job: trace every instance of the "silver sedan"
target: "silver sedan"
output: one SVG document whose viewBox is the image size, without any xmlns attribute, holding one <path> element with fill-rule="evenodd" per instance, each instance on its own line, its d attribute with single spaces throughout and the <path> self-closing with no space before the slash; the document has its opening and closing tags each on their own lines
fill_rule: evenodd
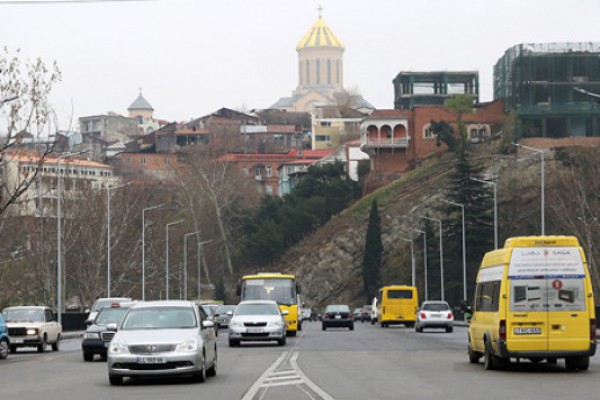
<svg viewBox="0 0 600 400">
<path fill-rule="evenodd" d="M 286 325 L 284 316 L 288 311 L 281 312 L 277 302 L 270 300 L 251 300 L 241 302 L 236 309 L 229 324 L 229 344 L 231 347 L 238 346 L 241 341 L 275 341 L 282 346 L 286 344 Z"/>
<path fill-rule="evenodd" d="M 208 376 L 216 376 L 217 366 L 217 352 L 214 326 L 212 322 L 207 320 L 205 314 L 195 303 L 186 301 L 155 301 L 135 304 L 123 319 L 108 349 L 108 372 L 109 380 L 112 385 L 121 385 L 124 377 L 142 377 L 164 375 L 191 375 L 201 382 Z M 116 329 L 116 325 L 109 328 Z"/>
</svg>

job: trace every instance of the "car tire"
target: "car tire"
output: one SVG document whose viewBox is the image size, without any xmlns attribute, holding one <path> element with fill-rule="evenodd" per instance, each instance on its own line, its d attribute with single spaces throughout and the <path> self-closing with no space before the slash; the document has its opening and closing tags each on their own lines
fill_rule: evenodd
<svg viewBox="0 0 600 400">
<path fill-rule="evenodd" d="M 109 383 L 112 385 L 119 386 L 123 384 L 123 376 L 109 375 Z"/>
<path fill-rule="evenodd" d="M 446 328 L 446 333 L 452 333 L 453 331 L 453 327 L 451 326 L 447 327 Z"/>
<path fill-rule="evenodd" d="M 481 355 L 480 353 L 474 351 L 471 344 L 470 340 L 469 339 L 468 348 L 468 352 L 469 362 L 472 364 L 478 364 L 480 359 Z"/>
<path fill-rule="evenodd" d="M 200 366 L 200 370 L 195 372 L 193 376 L 196 381 L 200 383 L 204 383 L 206 380 L 206 376 L 207 374 L 205 366 L 205 358 L 203 355 Z"/>
<path fill-rule="evenodd" d="M 290 337 L 295 337 L 297 335 L 297 331 L 287 331 L 286 335 Z"/>
<path fill-rule="evenodd" d="M 327 327 L 324 325 L 322 325 L 322 330 L 325 331 L 326 331 Z"/>
<path fill-rule="evenodd" d="M 285 346 L 287 341 L 285 336 L 281 339 L 277 340 L 277 344 L 280 346 Z"/>
<path fill-rule="evenodd" d="M 229 339 L 229 346 L 232 347 L 238 347 L 240 345 L 240 341 L 236 339 Z"/>
<path fill-rule="evenodd" d="M 577 368 L 581 371 L 587 371 L 589 368 L 590 363 L 590 359 L 589 356 L 579 356 L 577 362 Z"/>
<path fill-rule="evenodd" d="M 5 359 L 8 357 L 9 349 L 8 341 L 6 340 L 1 340 L 0 343 L 0 359 Z"/>
<path fill-rule="evenodd" d="M 37 350 L 39 353 L 43 353 L 45 350 L 47 338 L 45 334 L 42 337 L 42 343 L 37 346 Z"/>
<path fill-rule="evenodd" d="M 217 369 L 218 363 L 217 350 L 216 345 L 214 350 L 215 352 L 215 356 L 213 361 L 213 365 L 208 369 L 206 371 L 206 376 L 211 377 L 213 377 L 217 375 Z"/>
<path fill-rule="evenodd" d="M 89 362 L 93 361 L 94 355 L 93 353 L 84 351 L 83 354 L 83 359 L 85 362 Z"/>
<path fill-rule="evenodd" d="M 565 366 L 568 371 L 576 371 L 578 366 L 577 359 L 577 357 L 566 357 L 565 360 Z"/>
<path fill-rule="evenodd" d="M 57 337 L 56 341 L 53 343 L 52 344 L 52 351 L 59 351 L 60 347 L 61 336 L 60 333 Z"/>
<path fill-rule="evenodd" d="M 495 370 L 500 369 L 503 365 L 503 360 L 493 354 L 492 349 L 492 345 L 487 338 L 485 342 L 484 363 L 484 370 Z"/>
<path fill-rule="evenodd" d="M 9 349 L 10 353 L 16 353 L 17 349 L 17 346 L 11 345 L 9 345 Z"/>
<path fill-rule="evenodd" d="M 107 354 L 100 354 L 100 357 L 102 361 L 107 361 Z"/>
<path fill-rule="evenodd" d="M 349 330 L 352 331 L 354 330 L 354 326 L 352 323 L 349 327 Z"/>
</svg>

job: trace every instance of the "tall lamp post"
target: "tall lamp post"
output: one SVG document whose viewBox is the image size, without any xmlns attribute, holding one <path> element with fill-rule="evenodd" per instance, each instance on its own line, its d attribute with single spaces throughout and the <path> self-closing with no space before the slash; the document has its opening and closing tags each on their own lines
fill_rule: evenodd
<svg viewBox="0 0 600 400">
<path fill-rule="evenodd" d="M 545 168 L 544 155 L 546 152 L 545 150 L 524 145 L 512 142 L 511 144 L 518 147 L 528 150 L 532 152 L 540 154 L 541 162 L 541 235 L 544 236 L 545 234 Z"/>
<path fill-rule="evenodd" d="M 415 287 L 416 282 L 415 275 L 416 275 L 415 270 L 414 248 L 414 246 L 412 238 L 411 236 L 411 239 L 400 237 L 400 240 L 407 242 L 410 242 L 411 246 L 411 285 Z"/>
<path fill-rule="evenodd" d="M 198 256 L 197 265 L 197 294 L 199 301 L 201 298 L 201 263 L 203 255 L 203 245 L 211 242 L 214 240 L 206 240 L 208 241 L 198 242 L 197 245 L 197 258 Z"/>
<path fill-rule="evenodd" d="M 76 155 L 87 153 L 89 151 L 83 151 L 79 152 L 75 152 L 63 153 L 57 156 L 56 160 L 57 170 L 57 248 L 57 302 L 58 322 L 62 325 L 62 295 L 63 297 L 62 276 L 62 222 L 61 224 L 62 216 L 61 204 L 62 200 L 62 185 L 60 163 L 61 158 Z"/>
<path fill-rule="evenodd" d="M 197 231 L 185 234 L 184 235 L 184 258 L 183 285 L 183 300 L 187 300 L 188 287 L 187 254 L 187 238 L 192 235 L 195 235 L 200 234 L 200 230 Z"/>
<path fill-rule="evenodd" d="M 111 198 L 110 191 L 126 187 L 131 183 L 128 182 L 123 185 L 114 187 L 106 187 L 107 193 L 107 297 L 111 297 L 111 215 L 110 200 Z"/>
<path fill-rule="evenodd" d="M 444 276 L 443 259 L 443 250 L 442 227 L 442 221 L 439 219 L 426 216 L 419 216 L 422 218 L 433 221 L 439 223 L 439 237 L 440 259 L 440 282 L 441 300 L 444 301 L 445 299 Z"/>
<path fill-rule="evenodd" d="M 164 206 L 164 204 L 148 207 L 143 209 L 142 214 L 142 301 L 145 301 L 145 212 L 151 210 L 158 209 Z"/>
<path fill-rule="evenodd" d="M 169 227 L 172 226 L 180 224 L 184 222 L 184 219 L 169 223 L 166 224 L 166 244 L 165 261 L 166 285 L 165 290 L 166 288 L 165 296 L 166 300 L 169 300 Z"/>
<path fill-rule="evenodd" d="M 425 301 L 429 300 L 428 299 L 428 287 L 427 266 L 427 236 L 425 231 L 420 230 L 413 227 L 411 227 L 411 230 L 419 233 L 423 234 L 423 240 L 424 258 L 423 256 L 424 264 L 424 283 Z"/>
<path fill-rule="evenodd" d="M 481 183 L 485 184 L 489 184 L 493 186 L 494 202 L 494 249 L 498 249 L 498 223 L 497 200 L 497 186 L 496 182 L 492 181 L 478 179 L 474 178 L 469 178 L 472 180 Z"/>
<path fill-rule="evenodd" d="M 444 201 L 447 203 L 461 208 L 462 214 L 462 250 L 463 272 L 463 299 L 466 303 L 467 299 L 467 289 L 466 266 L 466 241 L 465 218 L 465 205 L 449 201 Z"/>
</svg>

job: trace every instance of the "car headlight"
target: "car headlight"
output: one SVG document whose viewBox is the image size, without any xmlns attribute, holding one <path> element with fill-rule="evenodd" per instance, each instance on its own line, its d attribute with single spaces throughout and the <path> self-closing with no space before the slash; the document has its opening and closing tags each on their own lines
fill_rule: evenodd
<svg viewBox="0 0 600 400">
<path fill-rule="evenodd" d="M 109 349 L 109 353 L 114 355 L 119 354 L 125 354 L 129 353 L 128 347 L 122 344 L 115 340 L 110 341 Z"/>
<path fill-rule="evenodd" d="M 84 339 L 100 339 L 100 333 L 92 332 L 86 332 L 84 335 Z"/>
<path fill-rule="evenodd" d="M 177 345 L 175 350 L 177 351 L 184 352 L 193 352 L 198 350 L 198 340 L 194 337 L 192 337 Z"/>
<path fill-rule="evenodd" d="M 38 332 L 37 329 L 27 329 L 27 335 L 37 335 Z"/>
<path fill-rule="evenodd" d="M 282 321 L 270 321 L 268 325 L 270 326 L 277 327 L 281 327 L 282 325 Z"/>
<path fill-rule="evenodd" d="M 241 322 L 242 321 L 231 320 L 229 324 L 230 324 L 231 327 L 241 327 L 243 326 Z"/>
</svg>

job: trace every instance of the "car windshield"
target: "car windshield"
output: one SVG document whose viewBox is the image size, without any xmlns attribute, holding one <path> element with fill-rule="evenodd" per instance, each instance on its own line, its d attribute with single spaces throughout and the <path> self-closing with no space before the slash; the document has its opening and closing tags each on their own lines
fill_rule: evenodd
<svg viewBox="0 0 600 400">
<path fill-rule="evenodd" d="M 348 312 L 350 311 L 348 306 L 344 305 L 331 305 L 326 307 L 326 312 Z"/>
<path fill-rule="evenodd" d="M 144 307 L 131 309 L 122 322 L 121 330 L 135 330 L 158 329 L 178 329 L 193 328 L 197 326 L 196 315 L 191 307 L 161 307 Z"/>
<path fill-rule="evenodd" d="M 40 309 L 11 309 L 9 310 L 4 310 L 3 313 L 6 322 L 44 322 L 44 311 Z"/>
<path fill-rule="evenodd" d="M 277 305 L 273 304 L 240 304 L 236 309 L 235 314 L 236 316 L 245 315 L 279 315 L 279 309 Z"/>
<path fill-rule="evenodd" d="M 422 310 L 429 311 L 445 311 L 449 310 L 449 308 L 448 304 L 442 303 L 427 303 L 422 306 Z"/>
<path fill-rule="evenodd" d="M 362 309 L 361 311 L 361 308 L 355 308 L 353 312 L 353 313 L 357 314 L 361 313 Z"/>
<path fill-rule="evenodd" d="M 94 304 L 91 311 L 95 312 L 99 312 L 102 308 L 107 307 L 114 303 L 118 303 L 123 301 L 123 300 L 111 298 L 107 298 L 105 299 L 98 299 Z"/>
<path fill-rule="evenodd" d="M 249 279 L 244 281 L 242 291 L 242 300 L 273 300 L 280 304 L 289 305 L 296 304 L 296 298 L 295 281 L 292 279 L 270 279 Z"/>
<path fill-rule="evenodd" d="M 207 315 L 210 316 L 211 316 L 215 315 L 215 310 L 216 312 L 217 306 L 215 305 L 202 305 L 202 307 Z"/>
<path fill-rule="evenodd" d="M 96 325 L 106 326 L 107 324 L 114 323 L 118 324 L 123 318 L 129 309 L 128 307 L 106 307 L 101 309 L 94 322 L 95 326 Z"/>
<path fill-rule="evenodd" d="M 232 306 L 226 305 L 224 306 L 220 306 L 216 308 L 215 314 L 225 314 L 230 311 L 234 312 L 233 311 L 235 310 L 236 306 Z"/>
</svg>

